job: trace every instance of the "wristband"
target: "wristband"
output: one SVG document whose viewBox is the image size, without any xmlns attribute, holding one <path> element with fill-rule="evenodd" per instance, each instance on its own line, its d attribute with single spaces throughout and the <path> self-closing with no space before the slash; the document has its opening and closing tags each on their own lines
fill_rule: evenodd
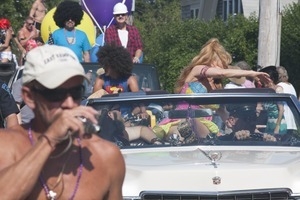
<svg viewBox="0 0 300 200">
<path fill-rule="evenodd" d="M 42 134 L 38 137 L 39 141 L 41 138 L 45 138 L 46 140 L 50 146 L 53 151 L 55 148 L 51 143 L 50 139 L 48 138 L 49 137 L 43 134 Z"/>
</svg>

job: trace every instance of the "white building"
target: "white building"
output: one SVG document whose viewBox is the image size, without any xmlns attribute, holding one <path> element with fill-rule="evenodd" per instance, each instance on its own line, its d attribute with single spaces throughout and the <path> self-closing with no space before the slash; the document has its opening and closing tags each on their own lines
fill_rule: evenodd
<svg viewBox="0 0 300 200">
<path fill-rule="evenodd" d="M 259 15 L 259 0 L 181 0 L 181 4 L 182 16 L 183 19 L 191 19 L 189 18 L 201 19 L 206 21 L 212 19 L 216 16 L 220 17 L 225 21 L 229 15 L 236 14 L 242 14 L 246 17 L 248 17 L 252 14 Z M 289 4 L 294 2 L 299 4 L 300 0 L 279 0 L 280 8 L 281 10 Z"/>
</svg>

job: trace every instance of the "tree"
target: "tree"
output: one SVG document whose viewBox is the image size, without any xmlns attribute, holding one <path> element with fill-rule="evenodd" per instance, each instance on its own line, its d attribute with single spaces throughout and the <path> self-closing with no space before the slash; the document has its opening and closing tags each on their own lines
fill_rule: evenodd
<svg viewBox="0 0 300 200">
<path fill-rule="evenodd" d="M 300 70 L 300 51 L 299 47 L 300 39 L 300 27 L 299 23 L 300 19 L 300 5 L 295 3 L 285 8 L 282 19 L 282 25 L 281 48 L 281 65 L 285 67 L 289 73 L 289 77 L 290 81 L 295 87 L 298 92 L 300 89 L 300 82 L 299 78 Z"/>
<path fill-rule="evenodd" d="M 4 17 L 9 19 L 15 32 L 16 32 L 23 26 L 24 20 L 29 14 L 31 7 L 32 3 L 33 5 L 34 0 L 4 0 L 1 2 L 0 17 Z M 49 1 L 44 2 L 47 4 L 48 10 L 49 10 L 59 4 L 62 0 L 53 0 Z M 13 48 L 13 53 L 18 54 L 14 45 Z"/>
<path fill-rule="evenodd" d="M 256 66 L 257 62 L 258 34 L 258 20 L 257 16 L 253 15 L 246 19 L 243 15 L 233 16 L 229 17 L 224 33 L 226 35 L 224 38 L 223 44 L 232 55 L 234 63 L 243 60 L 247 62 L 251 66 Z"/>
<path fill-rule="evenodd" d="M 24 19 L 29 15 L 29 12 L 34 1 L 35 0 L 6 0 L 2 2 L 1 3 L 0 16 L 8 18 L 11 22 L 13 26 L 14 29 L 19 29 L 23 24 Z M 58 3 L 62 1 L 63 0 L 53 0 L 49 1 L 46 1 L 47 6 L 49 9 L 47 10 L 49 10 L 57 5 Z"/>
<path fill-rule="evenodd" d="M 253 15 L 249 20 L 241 16 L 230 17 L 227 23 L 217 18 L 209 22 L 205 22 L 200 20 L 187 20 L 183 21 L 181 18 L 180 2 L 175 0 L 170 0 L 167 5 L 164 1 L 157 1 L 152 4 L 146 4 L 138 5 L 142 2 L 137 2 L 137 12 L 135 16 L 135 24 L 139 29 L 141 33 L 145 48 L 145 62 L 154 63 L 158 68 L 162 83 L 165 90 L 172 92 L 176 80 L 179 75 L 182 68 L 187 65 L 200 50 L 202 45 L 212 37 L 218 38 L 224 45 L 228 51 L 232 53 L 235 61 L 245 60 L 252 65 L 256 64 L 257 57 L 258 19 Z"/>
<path fill-rule="evenodd" d="M 180 1 L 176 0 L 136 0 L 136 11 L 134 14 L 134 23 L 140 31 L 144 45 L 144 62 L 148 63 L 152 63 L 157 66 L 162 84 L 164 89 L 172 92 L 176 80 L 179 75 L 182 68 L 188 64 L 191 60 L 200 50 L 202 45 L 210 38 L 216 37 L 233 56 L 233 62 L 244 60 L 252 66 L 257 65 L 258 37 L 258 17 L 254 15 L 247 18 L 238 15 L 232 16 L 225 22 L 217 18 L 207 22 L 199 20 L 181 20 L 181 8 Z M 300 40 L 300 26 L 298 25 L 300 20 L 300 5 L 295 3 L 284 9 L 282 20 L 281 55 L 281 64 L 287 68 L 290 76 L 290 80 L 295 86 L 298 91 L 300 90 L 300 82 L 297 76 L 300 72 L 299 64 L 300 58 L 300 51 L 297 45 Z M 0 16 L 8 17 L 11 21 L 14 29 L 17 30 L 22 26 L 24 18 L 28 15 L 33 0 L 7 0 L 1 4 Z M 49 10 L 59 4 L 62 0 L 46 1 Z"/>
</svg>

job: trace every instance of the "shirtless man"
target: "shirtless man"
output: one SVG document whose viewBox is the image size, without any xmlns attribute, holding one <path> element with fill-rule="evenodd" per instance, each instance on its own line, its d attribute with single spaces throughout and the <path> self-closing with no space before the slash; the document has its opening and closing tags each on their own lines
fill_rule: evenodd
<svg viewBox="0 0 300 200">
<path fill-rule="evenodd" d="M 46 14 L 47 10 L 44 0 L 36 0 L 33 4 L 30 11 L 29 16 L 33 18 L 34 20 L 36 29 L 41 30 L 41 25 L 42 21 Z"/>
<path fill-rule="evenodd" d="M 26 49 L 27 51 L 27 46 L 31 39 L 32 40 L 33 40 L 39 36 L 39 32 L 38 31 L 34 26 L 34 19 L 30 16 L 26 18 L 23 26 L 18 32 L 18 38 L 22 47 Z"/>
<path fill-rule="evenodd" d="M 70 199 L 74 200 L 89 199 L 122 200 L 122 186 L 125 175 L 125 163 L 119 148 L 112 143 L 102 139 L 95 134 L 87 133 L 84 129 L 84 125 L 81 119 L 85 118 L 92 123 L 98 123 L 95 115 L 99 113 L 91 107 L 79 105 L 84 91 L 82 85 L 85 78 L 85 72 L 76 55 L 69 48 L 55 45 L 43 45 L 33 49 L 28 53 L 22 77 L 23 84 L 22 91 L 23 101 L 33 110 L 35 117 L 28 123 L 14 126 L 9 129 L 0 129 L 0 187 L 1 199 L 32 199 L 39 200 Z"/>
</svg>

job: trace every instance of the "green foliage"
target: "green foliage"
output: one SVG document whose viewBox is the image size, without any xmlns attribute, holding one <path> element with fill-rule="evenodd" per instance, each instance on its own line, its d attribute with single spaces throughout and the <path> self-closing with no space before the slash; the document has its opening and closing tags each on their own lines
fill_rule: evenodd
<svg viewBox="0 0 300 200">
<path fill-rule="evenodd" d="M 244 60 L 252 66 L 256 65 L 257 61 L 258 43 L 258 18 L 254 15 L 248 18 L 239 15 L 231 17 L 225 22 L 217 18 L 211 21 L 207 22 L 199 20 L 181 20 L 181 5 L 179 0 L 136 0 L 136 11 L 134 14 L 134 22 L 140 31 L 144 45 L 144 63 L 154 63 L 158 69 L 163 88 L 171 92 L 173 91 L 174 84 L 183 67 L 187 65 L 191 60 L 200 50 L 203 44 L 212 37 L 218 38 L 224 46 L 233 56 L 233 62 Z M 293 4 L 284 10 L 282 20 L 281 51 L 281 64 L 287 68 L 290 76 L 290 80 L 299 92 L 300 89 L 300 81 L 297 75 L 300 74 L 300 50 L 298 46 L 300 42 L 300 4 Z M 1 4 L 0 16 L 9 18 L 15 31 L 22 27 L 24 18 L 29 14 L 30 8 L 34 0 L 4 0 Z M 49 10 L 59 4 L 62 0 L 47 0 L 46 3 Z"/>
<path fill-rule="evenodd" d="M 300 40 L 300 27 L 299 23 L 300 19 L 300 5 L 295 3 L 285 9 L 283 13 L 282 22 L 281 46 L 281 65 L 285 67 L 289 73 L 289 77 L 290 81 L 298 92 L 300 89 L 300 80 L 298 76 L 300 75 L 300 50 L 299 46 Z"/>
<path fill-rule="evenodd" d="M 13 29 L 15 33 L 23 26 L 24 20 L 29 14 L 31 7 L 31 6 L 34 2 L 34 0 L 4 0 L 1 2 L 0 17 L 4 17 L 9 19 L 12 25 Z M 63 0 L 49 0 L 45 2 L 47 6 L 48 10 L 49 10 L 57 5 Z M 12 43 L 14 44 L 13 48 L 13 52 L 17 55 L 21 52 L 17 52 L 17 48 L 15 44 L 16 43 Z"/>
<path fill-rule="evenodd" d="M 180 2 L 177 0 L 162 1 L 164 0 L 156 0 L 154 4 L 147 3 L 143 0 L 137 0 L 137 8 L 139 8 L 136 14 L 135 21 L 136 25 L 140 30 L 144 42 L 145 62 L 154 63 L 158 68 L 161 81 L 165 89 L 171 92 L 173 91 L 174 84 L 182 68 L 188 64 L 191 60 L 200 50 L 202 45 L 210 38 L 215 37 L 219 39 L 224 46 L 233 56 L 233 62 L 244 60 L 252 66 L 256 66 L 257 62 L 259 25 L 258 18 L 255 13 L 248 18 L 239 15 L 229 17 L 226 23 L 219 19 L 215 19 L 209 22 L 204 22 L 197 20 L 188 20 L 184 21 L 181 19 Z M 285 66 L 289 72 L 290 80 L 299 92 L 300 89 L 300 80 L 297 76 L 300 72 L 300 50 L 298 46 L 300 39 L 300 4 L 295 3 L 285 9 L 283 13 L 282 22 L 281 47 L 281 65 Z"/>
<path fill-rule="evenodd" d="M 233 16 L 228 19 L 227 23 L 227 27 L 224 33 L 226 34 L 224 39 L 223 44 L 232 55 L 233 59 L 233 62 L 237 62 L 243 60 L 247 62 L 251 66 L 256 65 L 257 59 L 258 37 L 258 19 L 253 16 L 248 19 L 241 15 L 236 15 L 238 16 Z"/>
<path fill-rule="evenodd" d="M 29 14 L 31 7 L 31 6 L 34 2 L 34 0 L 6 0 L 2 2 L 1 3 L 0 16 L 8 18 L 11 22 L 14 29 L 16 31 L 22 27 L 24 20 Z M 63 0 L 52 0 L 50 1 L 46 1 L 45 3 L 47 4 L 48 10 L 49 10 L 54 7 L 60 2 Z"/>
<path fill-rule="evenodd" d="M 166 4 L 162 1 L 156 1 L 155 5 L 151 4 L 143 4 L 142 9 L 137 12 L 135 18 L 135 24 L 140 30 L 144 44 L 145 62 L 154 63 L 158 68 L 163 88 L 172 93 L 174 84 L 183 67 L 187 65 L 192 59 L 199 52 L 201 48 L 210 38 L 215 37 L 221 41 L 227 50 L 233 54 L 235 61 L 245 60 L 253 66 L 256 62 L 257 56 L 258 20 L 254 17 L 247 19 L 241 16 L 237 16 L 230 18 L 226 24 L 220 19 L 215 19 L 209 22 L 205 22 L 200 20 L 181 20 L 180 2 L 175 0 Z"/>
</svg>

